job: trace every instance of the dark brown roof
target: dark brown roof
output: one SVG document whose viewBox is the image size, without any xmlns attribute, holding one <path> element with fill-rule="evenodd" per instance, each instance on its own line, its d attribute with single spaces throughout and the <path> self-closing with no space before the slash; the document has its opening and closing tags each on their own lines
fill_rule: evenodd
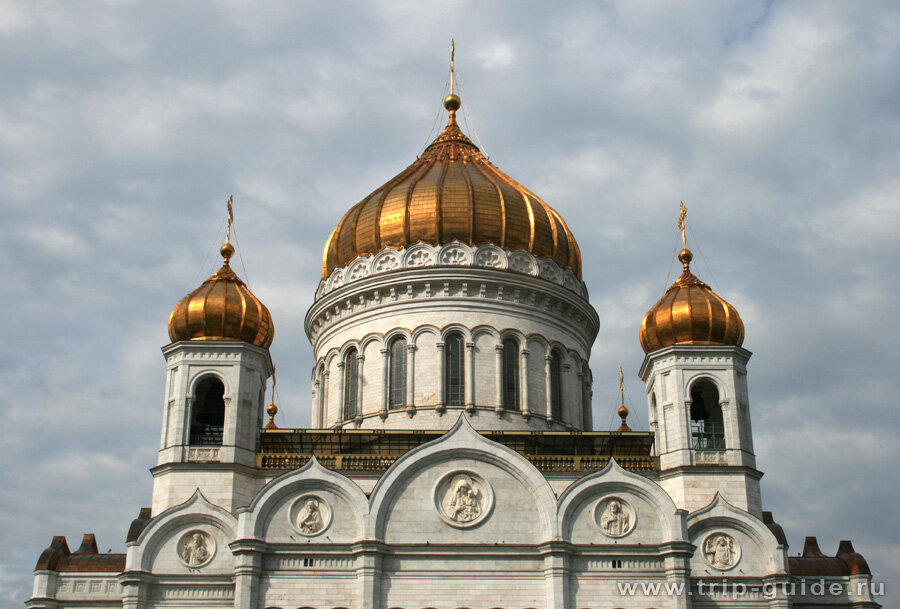
<svg viewBox="0 0 900 609">
<path fill-rule="evenodd" d="M 145 508 L 140 508 L 138 517 L 133 520 L 129 528 L 126 539 L 126 543 L 136 541 L 151 519 L 151 508 Z"/>
<path fill-rule="evenodd" d="M 73 553 L 69 550 L 65 536 L 54 536 L 50 546 L 41 553 L 34 570 L 48 570 L 60 572 L 110 572 L 115 573 L 122 572 L 125 568 L 125 554 L 99 554 L 94 534 L 85 534 L 80 547 Z"/>
<path fill-rule="evenodd" d="M 841 541 L 836 556 L 830 557 L 823 554 L 819 548 L 816 536 L 806 537 L 801 556 L 789 557 L 789 570 L 792 575 L 811 576 L 872 574 L 863 556 L 854 551 L 851 541 L 847 540 Z"/>
</svg>

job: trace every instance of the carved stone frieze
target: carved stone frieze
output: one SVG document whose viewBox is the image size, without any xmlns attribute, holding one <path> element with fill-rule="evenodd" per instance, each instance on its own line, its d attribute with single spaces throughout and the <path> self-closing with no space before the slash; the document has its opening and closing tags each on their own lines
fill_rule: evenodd
<svg viewBox="0 0 900 609">
<path fill-rule="evenodd" d="M 373 257 L 358 257 L 348 265 L 334 270 L 329 277 L 321 282 L 316 294 L 318 298 L 344 285 L 366 277 L 401 269 L 435 266 L 463 266 L 502 269 L 542 278 L 562 286 L 586 299 L 588 295 L 585 286 L 570 269 L 565 269 L 549 258 L 539 259 L 524 250 L 509 251 L 492 244 L 473 246 L 456 241 L 440 246 L 418 243 L 405 249 L 395 250 L 390 248 L 383 250 Z"/>
</svg>

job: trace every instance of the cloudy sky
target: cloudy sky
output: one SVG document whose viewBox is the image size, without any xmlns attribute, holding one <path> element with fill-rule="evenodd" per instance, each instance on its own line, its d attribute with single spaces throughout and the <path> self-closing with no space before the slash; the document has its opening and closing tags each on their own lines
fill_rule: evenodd
<svg viewBox="0 0 900 609">
<path fill-rule="evenodd" d="M 19 606 L 30 595 L 32 566 L 53 535 L 65 534 L 74 547 L 84 532 L 96 532 L 102 550 L 123 551 L 127 526 L 149 502 L 163 404 L 166 319 L 175 303 L 214 270 L 228 194 L 236 199 L 237 270 L 272 311 L 277 330 L 272 355 L 279 369 L 280 426 L 309 425 L 311 350 L 301 324 L 318 282 L 323 242 L 344 211 L 414 160 L 433 135 L 447 78 L 449 40 L 455 36 L 460 84 L 469 123 L 495 164 L 539 194 L 567 219 L 583 251 L 585 278 L 602 325 L 593 353 L 595 420 L 600 430 L 612 427 L 619 364 L 625 368 L 635 428 L 647 429 L 646 399 L 637 374 L 643 355 L 636 336 L 642 316 L 675 277 L 677 202 L 686 201 L 695 272 L 738 308 L 746 325 L 752 417 L 765 506 L 787 530 L 792 554 L 800 552 L 805 535 L 817 535 L 823 551 L 834 554 L 839 539 L 851 539 L 889 590 L 900 585 L 900 466 L 897 394 L 900 227 L 900 5 L 887 2 L 529 3 L 421 2 L 62 2 L 0 1 L 0 262 L 5 281 L 0 360 L 0 514 L 0 606 Z"/>
</svg>

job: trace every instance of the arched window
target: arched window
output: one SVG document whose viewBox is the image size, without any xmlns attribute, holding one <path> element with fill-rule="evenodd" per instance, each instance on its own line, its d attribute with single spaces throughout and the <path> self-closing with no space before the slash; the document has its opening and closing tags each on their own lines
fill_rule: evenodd
<svg viewBox="0 0 900 609">
<path fill-rule="evenodd" d="M 407 382 L 407 341 L 403 338 L 397 337 L 390 343 L 389 356 L 389 407 L 393 409 L 402 408 L 406 406 L 407 398 L 406 394 Z"/>
<path fill-rule="evenodd" d="M 510 337 L 503 341 L 502 356 L 502 405 L 504 409 L 510 410 L 514 410 L 518 409 L 519 399 L 519 372 L 518 368 L 519 352 L 518 342 Z"/>
<path fill-rule="evenodd" d="M 551 418 L 558 421 L 561 420 L 562 400 L 562 359 L 558 350 L 552 350 L 550 358 L 550 394 Z"/>
<path fill-rule="evenodd" d="M 223 440 L 223 431 L 225 415 L 224 390 L 224 385 L 217 377 L 209 376 L 199 381 L 195 388 L 189 439 L 190 445 L 221 445 Z"/>
<path fill-rule="evenodd" d="M 692 448 L 696 450 L 725 450 L 725 436 L 722 410 L 719 401 L 719 394 L 715 384 L 708 380 L 700 380 L 690 388 L 691 404 L 690 410 L 692 435 Z"/>
<path fill-rule="evenodd" d="M 344 368 L 343 407 L 345 420 L 353 418 L 359 414 L 358 403 L 358 365 L 357 350 L 354 348 L 350 348 L 347 353 L 344 360 Z"/>
<path fill-rule="evenodd" d="M 445 341 L 444 381 L 445 385 L 445 404 L 453 406 L 460 406 L 464 404 L 464 340 L 461 334 L 455 333 L 449 335 Z"/>
</svg>

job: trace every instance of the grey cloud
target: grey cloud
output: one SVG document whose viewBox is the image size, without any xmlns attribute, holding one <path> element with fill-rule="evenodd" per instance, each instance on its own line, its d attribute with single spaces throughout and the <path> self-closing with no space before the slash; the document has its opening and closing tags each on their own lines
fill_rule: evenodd
<svg viewBox="0 0 900 609">
<path fill-rule="evenodd" d="M 900 582 L 900 529 L 892 516 L 900 496 L 895 399 L 897 292 L 900 95 L 896 42 L 900 12 L 892 3 L 709 2 L 684 5 L 578 2 L 565 5 L 461 2 L 427 6 L 410 3 L 111 3 L 13 3 L 0 20 L 0 185 L 4 230 L 0 253 L 6 288 L 0 363 L 3 474 L 0 480 L 0 604 L 17 605 L 29 595 L 32 563 L 54 534 L 97 533 L 101 545 L 121 552 L 127 525 L 149 498 L 163 395 L 165 320 L 177 300 L 213 271 L 224 200 L 232 192 L 237 200 L 238 271 L 273 311 L 282 426 L 308 425 L 311 354 L 301 324 L 318 282 L 323 242 L 344 211 L 412 161 L 426 143 L 442 97 L 449 40 L 454 35 L 466 110 L 493 161 L 551 203 L 571 225 L 585 257 L 585 278 L 603 325 L 593 354 L 595 422 L 604 427 L 613 417 L 618 365 L 624 366 L 634 421 L 646 426 L 645 394 L 636 376 L 643 355 L 636 339 L 641 317 L 674 278 L 671 257 L 680 244 L 674 226 L 678 200 L 688 203 L 695 272 L 739 308 L 747 326 L 751 401 L 765 503 L 788 531 L 793 553 L 811 533 L 833 552 L 839 538 L 851 538 L 889 589 Z"/>
</svg>

